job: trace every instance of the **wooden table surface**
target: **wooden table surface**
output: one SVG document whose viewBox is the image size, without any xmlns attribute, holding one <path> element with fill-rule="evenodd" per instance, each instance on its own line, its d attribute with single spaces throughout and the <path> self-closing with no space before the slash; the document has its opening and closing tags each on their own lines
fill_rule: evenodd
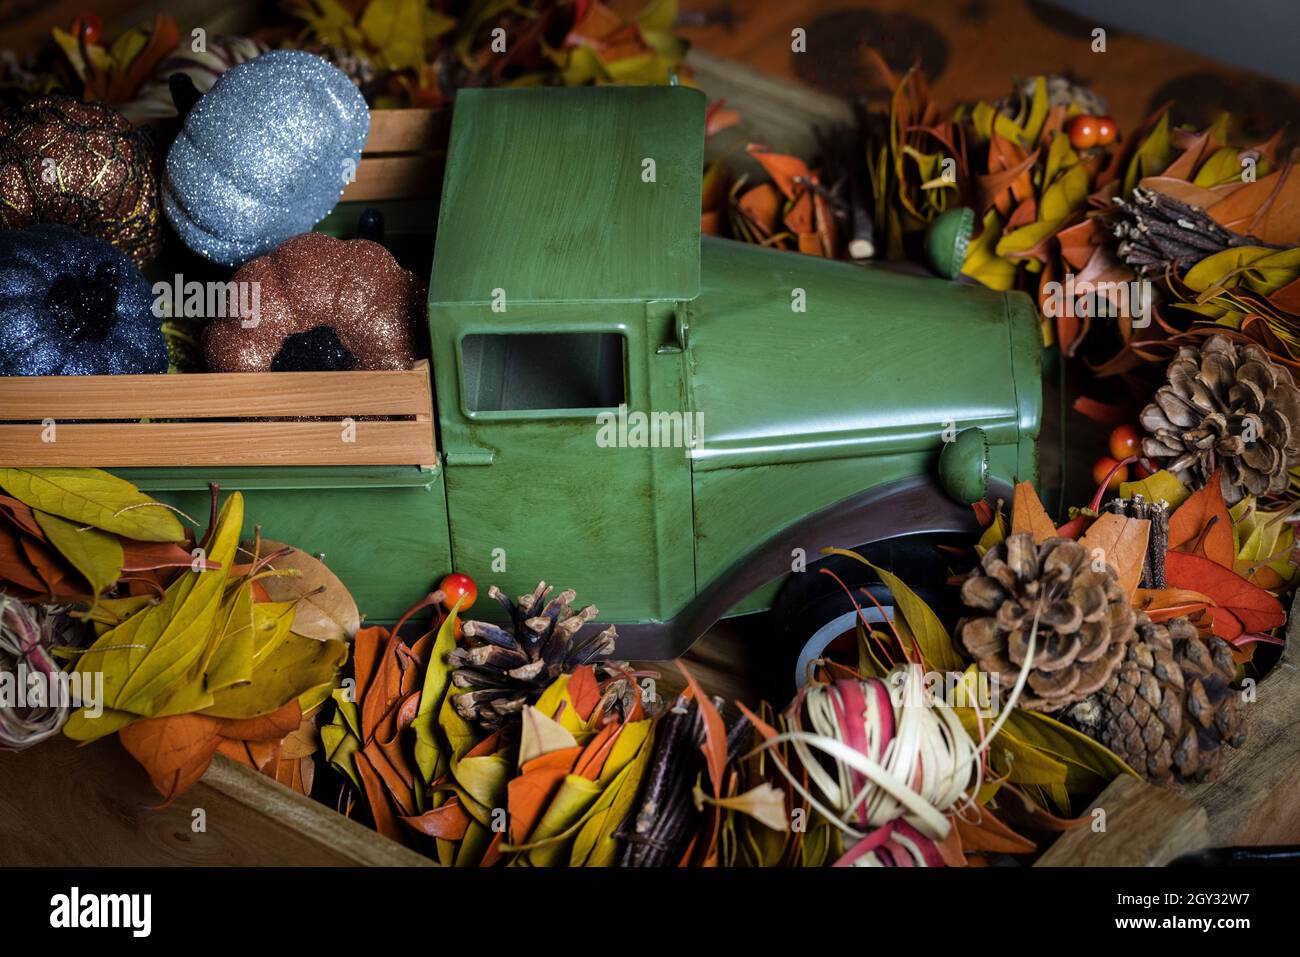
<svg viewBox="0 0 1300 957">
<path fill-rule="evenodd" d="M 1079 17 L 1038 0 L 852 0 L 681 0 L 684 22 L 706 21 L 703 25 L 683 26 L 680 32 L 699 47 L 772 74 L 797 79 L 834 94 L 853 97 L 866 93 L 879 97 L 884 91 L 872 88 L 862 49 L 870 44 L 898 71 L 919 60 L 929 75 L 936 98 L 943 105 L 969 99 L 994 99 L 1009 92 L 1013 78 L 1045 73 L 1068 74 L 1106 98 L 1121 130 L 1133 128 L 1153 109 L 1171 99 L 1178 100 L 1173 119 L 1206 125 L 1225 109 L 1241 119 L 1245 130 L 1267 136 L 1288 120 L 1292 128 L 1300 127 L 1300 88 L 1218 63 L 1195 53 Z M 807 53 L 791 52 L 791 30 L 806 30 Z M 1106 53 L 1092 53 L 1092 30 L 1106 28 Z"/>
</svg>

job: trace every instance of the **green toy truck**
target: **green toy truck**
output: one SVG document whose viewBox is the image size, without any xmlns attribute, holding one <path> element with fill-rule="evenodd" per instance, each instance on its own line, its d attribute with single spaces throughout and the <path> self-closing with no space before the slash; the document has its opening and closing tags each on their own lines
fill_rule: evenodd
<svg viewBox="0 0 1300 957">
<path fill-rule="evenodd" d="M 430 284 L 429 325 L 440 455 L 437 467 L 136 470 L 125 474 L 145 488 L 200 513 L 207 481 L 244 491 L 266 534 L 324 554 L 371 620 L 392 620 L 452 568 L 520 595 L 543 577 L 599 605 L 601 624 L 618 624 L 620 658 L 661 659 L 679 655 L 718 618 L 771 608 L 781 588 L 805 609 L 799 640 L 805 659 L 843 625 L 843 609 L 808 591 L 823 546 L 900 548 L 915 537 L 970 531 L 974 515 L 966 503 L 1034 475 L 1041 403 L 1039 328 L 1027 297 L 700 236 L 705 98 L 696 89 L 661 88 L 463 90 L 456 101 Z"/>
</svg>

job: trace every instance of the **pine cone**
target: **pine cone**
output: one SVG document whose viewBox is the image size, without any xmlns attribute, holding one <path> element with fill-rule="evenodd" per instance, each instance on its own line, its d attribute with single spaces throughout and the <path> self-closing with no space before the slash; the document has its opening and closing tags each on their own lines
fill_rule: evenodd
<svg viewBox="0 0 1300 957">
<path fill-rule="evenodd" d="M 1213 779 L 1220 771 L 1226 747 L 1240 747 L 1245 741 L 1245 728 L 1233 682 L 1237 673 L 1229 643 L 1215 636 L 1203 641 L 1187 618 L 1156 624 L 1140 613 L 1137 640 L 1129 648 L 1124 661 L 1096 696 L 1076 706 L 1070 717 L 1150 781 L 1157 784 L 1200 782 Z"/>
<path fill-rule="evenodd" d="M 1167 369 L 1168 380 L 1141 414 L 1141 423 L 1152 435 L 1143 440 L 1143 454 L 1174 473 L 1184 484 L 1201 489 L 1218 466 L 1222 466 L 1222 494 L 1230 507 L 1247 495 L 1276 495 L 1288 488 L 1288 470 L 1300 463 L 1300 393 L 1287 369 L 1274 363 L 1260 347 L 1252 343 L 1238 344 L 1223 335 L 1215 335 L 1199 346 L 1183 345 Z"/>
<path fill-rule="evenodd" d="M 1003 689 L 1011 689 L 1024 665 L 1035 614 L 1039 616 L 1032 668 L 1018 704 L 1036 711 L 1053 711 L 1073 703 L 1100 689 L 1115 671 L 1134 635 L 1135 615 L 1111 565 L 1099 572 L 1094 570 L 1084 547 L 1071 540 L 1053 537 L 1036 547 L 1030 533 L 1016 533 L 988 551 L 961 588 L 965 605 L 991 614 L 967 619 L 958 624 L 962 642 L 982 670 L 998 674 Z"/>
<path fill-rule="evenodd" d="M 570 606 L 577 594 L 568 589 L 547 601 L 552 588 L 541 581 L 532 594 L 519 597 L 517 604 L 493 584 L 488 594 L 502 605 L 511 624 L 509 630 L 487 622 L 464 621 L 461 635 L 471 643 L 453 650 L 448 657 L 454 687 L 469 690 L 452 696 L 453 705 L 462 716 L 490 730 L 535 701 L 556 677 L 613 650 L 617 636 L 613 625 L 575 646 L 574 639 L 582 627 L 598 615 L 597 607 L 589 605 L 575 612 Z"/>
</svg>

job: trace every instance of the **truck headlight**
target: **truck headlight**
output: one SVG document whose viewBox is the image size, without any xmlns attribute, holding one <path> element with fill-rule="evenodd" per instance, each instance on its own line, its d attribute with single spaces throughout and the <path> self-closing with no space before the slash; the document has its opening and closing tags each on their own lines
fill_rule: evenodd
<svg viewBox="0 0 1300 957">
<path fill-rule="evenodd" d="M 944 444 L 939 461 L 939 474 L 941 483 L 946 492 L 959 503 L 968 504 L 983 499 L 987 492 L 989 479 L 989 441 L 982 428 L 970 427 L 959 432 L 953 440 Z"/>
</svg>

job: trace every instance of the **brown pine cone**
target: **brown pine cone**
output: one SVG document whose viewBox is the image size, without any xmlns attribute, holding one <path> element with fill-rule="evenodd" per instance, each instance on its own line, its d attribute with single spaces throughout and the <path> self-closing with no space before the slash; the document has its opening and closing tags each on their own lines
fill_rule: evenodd
<svg viewBox="0 0 1300 957">
<path fill-rule="evenodd" d="M 1161 784 L 1209 781 L 1219 774 L 1227 747 L 1240 747 L 1245 741 L 1245 726 L 1234 685 L 1236 670 L 1229 643 L 1215 636 L 1203 641 L 1188 618 L 1178 618 L 1165 623 L 1154 623 L 1141 613 L 1137 640 L 1129 648 L 1124 661 L 1098 694 L 1072 709 L 1071 718 L 1151 782 Z"/>
<path fill-rule="evenodd" d="M 1217 467 L 1222 466 L 1222 491 L 1229 507 L 1248 495 L 1276 495 L 1287 489 L 1290 468 L 1300 464 L 1300 394 L 1288 370 L 1272 361 L 1260 347 L 1252 343 L 1239 344 L 1222 335 L 1214 335 L 1201 346 L 1183 345 L 1167 370 L 1168 382 L 1157 391 L 1154 402 L 1142 410 L 1141 423 L 1152 435 L 1143 440 L 1143 454 L 1174 473 L 1185 484 L 1197 489 L 1204 486 Z"/>
<path fill-rule="evenodd" d="M 516 603 L 493 585 L 488 594 L 502 605 L 510 625 L 505 628 L 483 621 L 464 621 L 461 631 L 466 644 L 448 654 L 448 663 L 452 666 L 453 704 L 461 716 L 486 728 L 496 728 L 535 701 L 556 677 L 594 659 L 612 653 L 617 635 L 613 626 L 580 641 L 574 641 L 581 629 L 599 613 L 595 605 L 576 610 L 571 607 L 576 593 L 567 589 L 548 601 L 552 587 L 541 581 L 531 595 L 521 596 Z"/>
<path fill-rule="evenodd" d="M 1110 678 L 1134 636 L 1135 615 L 1111 565 L 1095 571 L 1084 547 L 1068 539 L 1052 538 L 1036 546 L 1030 533 L 1017 533 L 989 550 L 961 588 L 965 605 L 989 614 L 964 620 L 958 625 L 962 643 L 981 669 L 997 674 L 1004 690 L 1011 690 L 1024 664 L 1034 617 L 1039 616 L 1032 668 L 1018 703 L 1029 709 L 1054 712 L 1097 691 Z"/>
</svg>

